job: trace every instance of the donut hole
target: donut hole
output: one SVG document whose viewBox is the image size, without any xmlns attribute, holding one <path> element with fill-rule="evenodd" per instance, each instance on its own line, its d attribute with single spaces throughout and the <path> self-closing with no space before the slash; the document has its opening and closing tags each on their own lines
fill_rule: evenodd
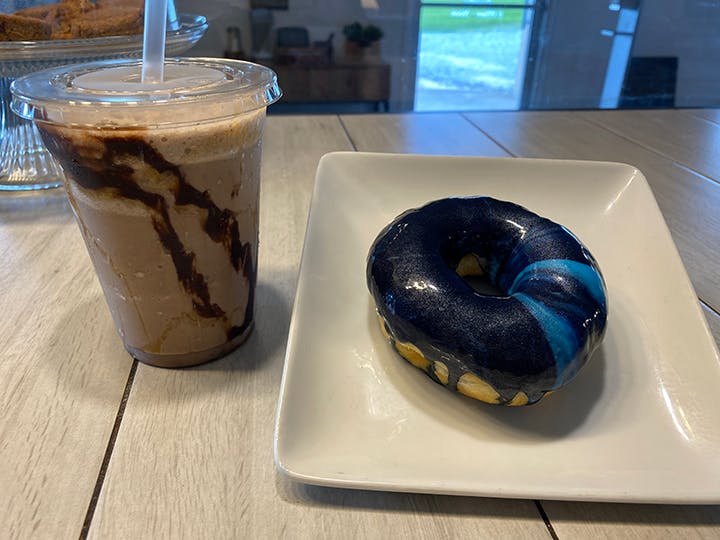
<svg viewBox="0 0 720 540">
<path fill-rule="evenodd" d="M 455 267 L 455 272 L 476 292 L 483 295 L 500 297 L 507 296 L 505 292 L 492 283 L 487 272 L 487 260 L 473 253 L 470 253 L 463 256 Z"/>
</svg>

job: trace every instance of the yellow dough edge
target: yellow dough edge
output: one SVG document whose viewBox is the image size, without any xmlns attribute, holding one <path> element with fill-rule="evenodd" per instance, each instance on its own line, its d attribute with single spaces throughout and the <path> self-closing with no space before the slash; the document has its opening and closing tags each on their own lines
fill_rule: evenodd
<svg viewBox="0 0 720 540">
<path fill-rule="evenodd" d="M 505 404 L 508 406 L 523 406 L 528 404 L 528 398 L 526 394 L 522 391 L 518 391 L 511 401 Z"/>
<path fill-rule="evenodd" d="M 448 386 L 449 376 L 449 371 L 446 364 L 442 362 L 438 361 L 433 361 L 433 369 L 434 373 L 440 382 L 444 385 Z"/>
<path fill-rule="evenodd" d="M 457 385 L 458 392 L 469 397 L 491 404 L 500 404 L 500 395 L 492 386 L 477 376 L 471 373 L 465 373 L 460 378 Z"/>
<path fill-rule="evenodd" d="M 378 312 L 377 316 L 381 331 L 384 337 L 392 343 L 400 355 L 417 368 L 427 371 L 430 365 L 430 361 L 426 359 L 420 350 L 416 346 L 411 343 L 403 343 L 392 338 L 388 332 L 386 324 L 382 316 Z M 447 373 L 447 369 L 445 366 L 445 370 Z"/>
<path fill-rule="evenodd" d="M 480 259 L 477 255 L 471 253 L 464 256 L 458 263 L 455 271 L 460 277 L 473 276 L 482 276 L 484 272 Z"/>
<path fill-rule="evenodd" d="M 465 373 L 460 378 L 457 385 L 458 392 L 471 398 L 491 404 L 500 404 L 500 395 L 491 385 L 472 373 Z M 432 364 L 413 343 L 404 343 L 393 339 L 389 334 L 384 320 L 381 315 L 377 314 L 378 320 L 383 336 L 393 343 L 399 354 L 415 367 L 427 371 Z M 443 385 L 448 385 L 449 373 L 447 365 L 439 361 L 432 361 L 433 372 Z M 522 406 L 528 404 L 528 396 L 520 390 L 510 402 L 506 402 L 506 406 Z"/>
<path fill-rule="evenodd" d="M 392 339 L 387 330 L 385 321 L 382 316 L 378 313 L 376 313 L 380 328 L 383 335 L 388 341 L 392 341 Z"/>
<path fill-rule="evenodd" d="M 417 368 L 427 371 L 430 365 L 430 361 L 426 359 L 419 349 L 414 345 L 410 343 L 403 343 L 395 340 L 395 347 L 401 356 Z"/>
</svg>

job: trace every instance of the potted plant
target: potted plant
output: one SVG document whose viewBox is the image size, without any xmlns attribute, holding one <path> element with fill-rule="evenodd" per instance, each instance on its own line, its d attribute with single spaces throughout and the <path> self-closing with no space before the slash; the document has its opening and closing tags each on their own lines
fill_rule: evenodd
<svg viewBox="0 0 720 540">
<path fill-rule="evenodd" d="M 354 22 L 343 27 L 343 33 L 346 39 L 345 44 L 345 52 L 347 57 L 361 57 L 365 56 L 369 53 L 375 56 L 379 56 L 379 41 L 383 36 L 382 30 L 373 24 L 363 25 L 359 22 Z"/>
</svg>

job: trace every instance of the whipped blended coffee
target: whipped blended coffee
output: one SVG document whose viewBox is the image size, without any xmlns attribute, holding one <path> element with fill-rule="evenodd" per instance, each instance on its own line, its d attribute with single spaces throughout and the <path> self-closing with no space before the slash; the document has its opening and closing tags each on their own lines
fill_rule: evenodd
<svg viewBox="0 0 720 540">
<path fill-rule="evenodd" d="M 34 106 L 35 120 L 49 150 L 64 168 L 66 190 L 111 312 L 126 349 L 142 362 L 169 367 L 193 365 L 222 356 L 242 343 L 251 331 L 257 275 L 258 217 L 261 148 L 266 105 L 277 99 L 278 90 L 271 70 L 243 62 L 181 60 L 167 66 L 164 88 L 134 83 L 137 64 L 91 69 L 84 66 L 72 80 L 72 87 L 84 93 L 104 95 L 95 108 L 77 112 L 66 103 L 57 112 L 43 106 L 43 118 L 36 117 L 40 107 Z M 242 93 L 236 86 L 253 82 L 255 87 Z M 262 76 L 260 85 L 253 79 Z M 131 100 L 140 105 L 127 106 Z"/>
</svg>

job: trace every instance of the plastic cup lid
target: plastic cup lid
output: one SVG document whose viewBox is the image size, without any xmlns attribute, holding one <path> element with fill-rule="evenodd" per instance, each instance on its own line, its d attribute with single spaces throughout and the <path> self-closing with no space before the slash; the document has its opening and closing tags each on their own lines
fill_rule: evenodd
<svg viewBox="0 0 720 540">
<path fill-rule="evenodd" d="M 21 117 L 39 122 L 77 126 L 114 127 L 174 125 L 215 120 L 247 113 L 267 106 L 278 100 L 282 95 L 275 72 L 266 67 L 248 62 L 227 59 L 182 58 L 165 60 L 165 80 L 161 83 L 141 83 L 141 60 L 112 60 L 60 67 L 36 72 L 15 80 L 11 87 L 13 97 L 10 108 Z"/>
</svg>

